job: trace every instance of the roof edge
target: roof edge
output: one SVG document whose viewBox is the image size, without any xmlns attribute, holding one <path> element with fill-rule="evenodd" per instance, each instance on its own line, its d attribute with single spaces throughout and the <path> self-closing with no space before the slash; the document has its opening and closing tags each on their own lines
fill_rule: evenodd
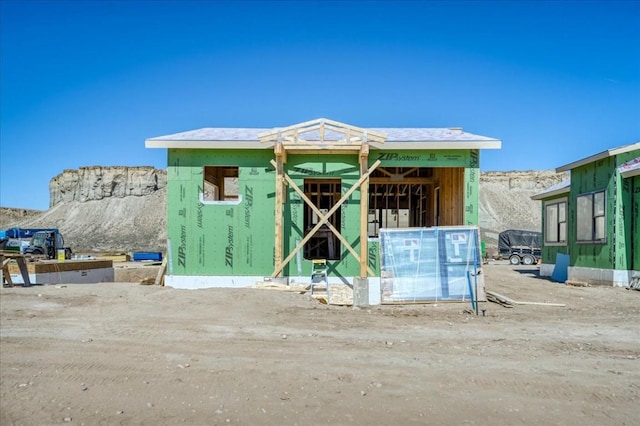
<svg viewBox="0 0 640 426">
<path fill-rule="evenodd" d="M 552 197 L 570 192 L 571 186 L 571 181 L 572 180 L 568 179 L 564 181 L 554 185 L 541 192 L 530 197 L 530 199 L 535 200 L 541 200 L 547 198 Z"/>
<path fill-rule="evenodd" d="M 616 148 L 609 149 L 582 159 L 567 164 L 559 167 L 555 169 L 557 173 L 568 171 L 581 166 L 606 158 L 620 154 L 632 151 L 636 149 L 640 149 L 640 142 Z"/>
<path fill-rule="evenodd" d="M 410 150 L 431 149 L 454 150 L 479 149 L 501 149 L 501 140 L 484 140 L 482 141 L 423 141 L 391 142 L 384 145 L 380 145 L 376 143 L 369 143 L 372 150 Z M 145 140 L 145 148 L 167 148 L 190 149 L 263 149 L 270 148 L 273 144 L 267 144 L 253 140 L 213 141 L 209 140 L 205 141 L 199 140 L 171 140 L 150 138 Z"/>
</svg>

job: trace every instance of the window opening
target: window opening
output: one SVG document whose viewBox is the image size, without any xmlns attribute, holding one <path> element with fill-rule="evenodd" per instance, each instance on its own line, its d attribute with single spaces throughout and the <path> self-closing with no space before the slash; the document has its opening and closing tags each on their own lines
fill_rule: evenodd
<svg viewBox="0 0 640 426">
<path fill-rule="evenodd" d="M 557 244 L 566 244 L 567 238 L 567 205 L 566 198 L 562 200 L 555 200 L 545 204 L 545 243 L 550 245 Z"/>
<path fill-rule="evenodd" d="M 319 210 L 324 215 L 342 198 L 341 188 L 341 181 L 338 179 L 305 179 L 304 184 L 304 193 Z M 304 255 L 305 259 L 316 259 L 339 260 L 341 252 L 341 246 L 340 241 L 325 223 L 315 233 L 307 242 L 304 247 Z M 305 237 L 320 220 L 319 216 L 313 211 L 311 207 L 305 204 L 304 209 L 304 215 Z M 341 207 L 329 218 L 328 222 L 339 231 L 341 230 Z"/>
<path fill-rule="evenodd" d="M 202 201 L 237 201 L 239 197 L 238 187 L 239 167 L 229 166 L 204 166 L 203 171 Z"/>
<path fill-rule="evenodd" d="M 606 236 L 606 232 L 605 191 L 599 191 L 591 193 L 579 195 L 577 198 L 577 223 L 576 238 L 578 242 L 605 242 Z"/>
<path fill-rule="evenodd" d="M 378 237 L 380 228 L 395 228 L 426 227 L 431 225 L 429 212 L 431 207 L 429 203 L 432 178 L 432 169 L 428 168 L 386 168 L 375 170 L 370 179 L 369 192 L 368 237 Z"/>
</svg>

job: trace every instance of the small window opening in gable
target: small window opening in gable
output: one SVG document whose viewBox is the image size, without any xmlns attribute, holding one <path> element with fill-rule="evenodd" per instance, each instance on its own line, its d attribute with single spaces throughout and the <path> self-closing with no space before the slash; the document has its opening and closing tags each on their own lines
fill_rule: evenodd
<svg viewBox="0 0 640 426">
<path fill-rule="evenodd" d="M 202 200 L 211 202 L 214 201 L 237 201 L 239 197 L 238 187 L 239 167 L 235 166 L 204 166 L 203 171 L 203 188 Z"/>
</svg>

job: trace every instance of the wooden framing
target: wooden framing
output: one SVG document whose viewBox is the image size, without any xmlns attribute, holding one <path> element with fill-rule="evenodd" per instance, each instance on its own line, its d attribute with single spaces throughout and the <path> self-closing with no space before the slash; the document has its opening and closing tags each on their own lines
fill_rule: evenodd
<svg viewBox="0 0 640 426">
<path fill-rule="evenodd" d="M 381 161 L 377 160 L 358 180 L 324 216 L 318 211 L 317 213 L 319 217 L 318 222 L 298 244 L 290 254 L 282 262 L 276 262 L 276 267 L 271 277 L 279 277 L 283 269 L 315 233 L 322 226 L 328 224 L 328 220 L 351 195 L 357 189 L 362 185 L 373 171 L 380 165 Z M 277 246 L 282 250 L 282 219 L 278 224 L 278 219 L 276 216 L 276 235 L 280 237 L 280 242 L 276 241 L 276 260 L 278 259 Z M 346 247 L 351 247 L 336 229 L 334 228 L 336 235 Z M 362 257 L 366 258 L 367 254 L 366 252 L 356 257 L 360 262 Z M 276 203 L 278 203 L 280 197 L 276 193 Z M 289 177 L 285 174 L 283 174 L 283 180 Z M 278 166 L 277 161 L 275 166 Z M 272 159 L 272 165 L 274 164 Z M 280 209 L 282 208 L 280 204 Z"/>
<path fill-rule="evenodd" d="M 437 188 L 439 185 L 439 212 L 435 212 L 439 217 L 438 226 L 452 226 L 459 225 L 464 223 L 464 210 L 459 207 L 464 205 L 464 168 L 439 168 L 434 170 L 434 177 Z"/>
<path fill-rule="evenodd" d="M 359 152 L 361 144 L 372 142 L 381 144 L 385 142 L 386 134 L 353 126 L 327 119 L 322 118 L 264 132 L 258 135 L 261 143 L 274 143 L 281 142 L 287 149 L 312 150 L 329 148 L 338 151 L 350 151 L 355 150 Z"/>
<path fill-rule="evenodd" d="M 289 186 L 297 192 L 303 200 L 313 211 L 318 217 L 319 221 L 326 220 L 325 224 L 355 258 L 362 264 L 363 257 L 365 261 L 365 267 L 366 269 L 366 251 L 364 251 L 359 255 L 341 234 L 329 221 L 330 215 L 324 215 L 288 175 L 284 174 L 284 177 Z M 368 271 L 372 276 L 374 273 L 370 268 L 369 270 L 365 269 L 364 275 L 365 277 Z M 366 217 L 365 219 L 365 228 L 366 226 Z M 365 256 L 361 255 L 365 252 Z M 362 185 L 365 185 L 364 181 Z"/>
<path fill-rule="evenodd" d="M 12 258 L 17 262 L 23 281 L 23 286 L 26 287 L 30 286 L 30 279 L 28 270 L 27 265 L 25 259 L 25 255 L 18 253 L 7 251 L 0 251 L 0 263 L 3 274 L 3 285 L 5 280 L 9 286 L 13 287 L 13 283 L 11 277 L 9 269 L 9 263 Z"/>
<path fill-rule="evenodd" d="M 381 162 L 379 160 L 368 169 L 369 142 L 384 144 L 387 136 L 383 133 L 353 126 L 327 119 L 322 118 L 272 130 L 257 135 L 261 143 L 273 143 L 276 160 L 270 162 L 276 168 L 275 247 L 275 269 L 272 276 L 278 278 L 288 263 L 321 226 L 326 225 L 356 259 L 360 264 L 360 275 L 365 278 L 368 274 L 375 275 L 367 265 L 368 254 L 368 232 L 367 225 L 369 176 Z M 295 151 L 307 154 L 313 153 L 332 154 L 358 154 L 360 165 L 360 180 L 324 215 L 284 171 L 288 151 Z M 319 221 L 288 256 L 283 261 L 283 239 L 284 233 L 282 220 L 285 189 L 285 182 L 293 188 L 318 217 Z M 361 190 L 361 217 L 360 236 L 361 252 L 359 255 L 336 228 L 328 220 L 359 186 Z"/>
<path fill-rule="evenodd" d="M 279 142 L 275 144 L 274 150 L 276 157 L 276 162 L 271 161 L 276 170 L 275 206 L 275 249 L 274 257 L 276 269 L 282 270 L 283 236 L 283 205 L 285 201 L 284 198 L 284 164 L 286 157 L 286 152 Z M 279 276 L 274 274 L 274 277 Z"/>
<path fill-rule="evenodd" d="M 361 210 L 360 221 L 360 239 L 361 255 L 359 260 L 360 264 L 360 278 L 368 277 L 367 273 L 374 275 L 374 274 L 368 266 L 368 224 L 369 178 L 367 172 L 369 149 L 369 145 L 362 145 L 359 156 L 360 170 L 361 177 L 366 175 L 361 186 L 361 201 L 360 206 Z"/>
</svg>

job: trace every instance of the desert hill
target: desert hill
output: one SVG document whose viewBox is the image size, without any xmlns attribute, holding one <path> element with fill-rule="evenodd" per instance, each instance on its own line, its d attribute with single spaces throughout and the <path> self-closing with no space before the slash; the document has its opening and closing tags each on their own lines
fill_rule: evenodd
<svg viewBox="0 0 640 426">
<path fill-rule="evenodd" d="M 50 208 L 46 211 L 0 208 L 0 230 L 12 227 L 58 227 L 63 234 L 67 245 L 71 246 L 75 253 L 100 252 L 164 251 L 166 247 L 166 172 L 149 167 L 108 167 L 94 166 L 71 170 L 66 170 L 50 181 Z M 540 202 L 531 200 L 531 196 L 552 185 L 565 179 L 566 175 L 548 171 L 509 171 L 505 172 L 482 172 L 480 180 L 480 203 L 479 210 L 482 238 L 489 248 L 496 245 L 498 232 L 508 229 L 540 230 L 541 222 Z"/>
</svg>

